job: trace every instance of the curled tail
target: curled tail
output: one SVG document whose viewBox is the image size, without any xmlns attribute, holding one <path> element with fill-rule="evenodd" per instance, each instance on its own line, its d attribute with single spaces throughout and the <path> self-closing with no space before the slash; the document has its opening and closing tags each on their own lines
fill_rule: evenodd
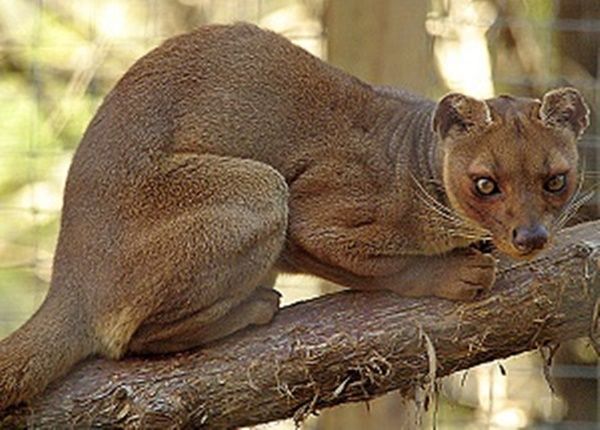
<svg viewBox="0 0 600 430">
<path fill-rule="evenodd" d="M 72 366 L 92 353 L 92 344 L 85 328 L 86 324 L 72 312 L 78 307 L 69 307 L 65 302 L 61 307 L 59 301 L 47 299 L 44 304 L 23 326 L 6 338 L 0 341 L 0 412 L 8 407 L 29 399 L 44 390 L 50 382 L 64 375 Z M 65 314 L 65 309 L 69 309 L 70 313 Z"/>
</svg>

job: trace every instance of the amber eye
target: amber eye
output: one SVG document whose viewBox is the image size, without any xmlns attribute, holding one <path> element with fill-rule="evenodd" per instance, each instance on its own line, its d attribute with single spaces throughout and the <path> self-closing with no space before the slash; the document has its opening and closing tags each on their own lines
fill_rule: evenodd
<svg viewBox="0 0 600 430">
<path fill-rule="evenodd" d="M 500 192 L 499 188 L 495 181 L 490 178 L 482 177 L 475 180 L 475 187 L 477 192 L 481 195 L 485 196 L 489 196 Z"/>
<path fill-rule="evenodd" d="M 551 177 L 546 181 L 544 185 L 544 189 L 549 192 L 556 193 L 562 191 L 565 187 L 567 183 L 566 174 L 559 174 Z"/>
</svg>

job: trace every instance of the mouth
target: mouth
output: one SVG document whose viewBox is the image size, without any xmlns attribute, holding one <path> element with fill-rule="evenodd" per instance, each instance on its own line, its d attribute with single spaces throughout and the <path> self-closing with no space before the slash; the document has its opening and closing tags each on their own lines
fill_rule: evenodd
<svg viewBox="0 0 600 430">
<path fill-rule="evenodd" d="M 519 260 L 531 260 L 538 256 L 543 250 L 544 249 L 536 249 L 525 252 L 519 252 L 512 254 L 508 254 L 512 257 Z"/>
<path fill-rule="evenodd" d="M 511 243 L 494 242 L 498 250 L 500 250 L 504 254 L 516 260 L 526 261 L 531 260 L 535 258 L 542 252 L 547 249 L 547 245 L 541 248 L 535 248 L 531 249 L 523 250 L 517 248 Z"/>
</svg>

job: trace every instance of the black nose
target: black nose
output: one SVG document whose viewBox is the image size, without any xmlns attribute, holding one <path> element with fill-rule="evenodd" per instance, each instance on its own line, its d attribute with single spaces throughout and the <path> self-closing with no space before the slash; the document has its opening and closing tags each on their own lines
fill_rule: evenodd
<svg viewBox="0 0 600 430">
<path fill-rule="evenodd" d="M 513 244 L 520 252 L 527 253 L 537 250 L 542 249 L 548 241 L 548 230 L 542 225 L 539 224 L 531 227 L 518 227 L 513 230 L 513 235 L 512 240 Z"/>
</svg>

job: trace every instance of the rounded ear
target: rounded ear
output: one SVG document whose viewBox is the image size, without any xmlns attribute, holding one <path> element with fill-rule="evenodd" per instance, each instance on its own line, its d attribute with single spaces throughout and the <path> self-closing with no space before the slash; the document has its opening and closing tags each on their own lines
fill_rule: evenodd
<svg viewBox="0 0 600 430">
<path fill-rule="evenodd" d="M 449 136 L 456 137 L 466 134 L 480 131 L 487 127 L 492 121 L 490 110 L 487 104 L 483 101 L 458 93 L 452 93 L 443 97 L 438 103 L 435 110 L 433 118 L 433 129 L 443 139 Z"/>
<path fill-rule="evenodd" d="M 548 127 L 571 130 L 578 139 L 589 125 L 589 117 L 590 111 L 585 101 L 577 89 L 569 87 L 564 87 L 549 91 L 543 97 L 541 106 L 539 112 L 539 117 L 544 125 Z"/>
</svg>

